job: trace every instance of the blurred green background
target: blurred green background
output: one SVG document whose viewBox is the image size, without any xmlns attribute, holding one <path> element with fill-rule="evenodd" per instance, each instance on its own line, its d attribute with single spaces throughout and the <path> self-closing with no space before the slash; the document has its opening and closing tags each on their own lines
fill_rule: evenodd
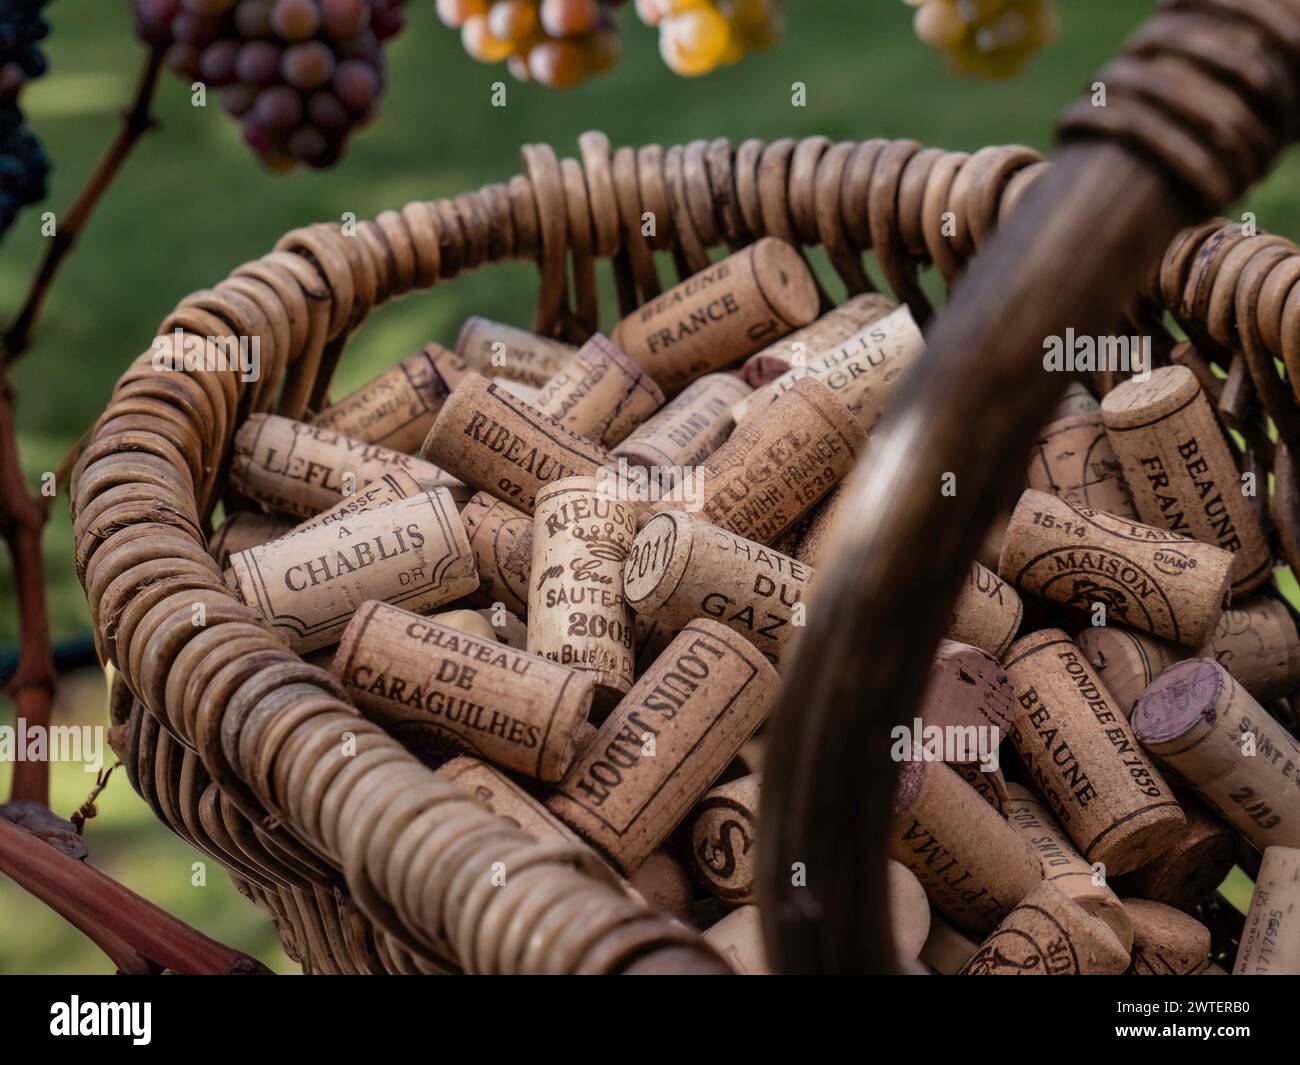
<svg viewBox="0 0 1300 1065">
<path fill-rule="evenodd" d="M 659 61 L 655 32 L 640 25 L 628 4 L 618 12 L 625 54 L 613 73 L 561 94 L 515 83 L 502 68 L 477 65 L 461 51 L 458 36 L 437 23 L 432 0 L 410 0 L 408 27 L 389 47 L 390 83 L 376 124 L 356 136 L 344 161 L 331 171 L 274 176 L 262 170 L 217 102 L 193 109 L 187 86 L 165 73 L 155 108 L 162 125 L 139 145 L 61 274 L 36 340 L 15 374 L 21 447 L 32 486 L 59 462 L 101 411 L 122 368 L 149 345 L 159 321 L 185 293 L 217 282 L 238 264 L 263 254 L 287 229 L 353 212 L 362 219 L 412 200 L 454 195 L 520 172 L 519 144 L 543 140 L 574 156 L 580 132 L 600 127 L 616 145 L 823 134 L 835 139 L 906 137 L 956 150 L 1012 141 L 1048 149 L 1055 119 L 1154 4 L 1146 0 L 1098 4 L 1064 0 L 1062 37 L 1010 83 L 983 83 L 957 77 L 911 33 L 912 9 L 899 0 L 794 0 L 786 5 L 789 26 L 783 43 L 699 80 L 677 79 Z M 40 211 L 66 212 L 113 133 L 135 83 L 142 52 L 132 35 L 129 0 L 52 0 L 49 74 L 28 89 L 22 103 L 55 164 L 50 200 L 25 212 L 0 246 L 0 316 L 9 317 L 20 303 L 43 248 Z M 190 887 L 193 852 L 155 821 L 119 771 L 100 800 L 100 814 L 86 829 L 94 864 L 224 943 L 252 952 L 276 969 L 291 971 L 265 915 L 237 896 L 220 870 L 211 870 L 206 888 Z M 474 313 L 526 325 L 535 291 L 533 268 L 516 264 L 470 275 L 375 313 L 344 358 L 336 394 L 355 386 L 429 340 L 452 344 L 462 318 Z M 88 941 L 8 881 L 0 877 L 0 972 L 108 972 L 110 965 Z M 70 523 L 61 497 L 46 537 L 46 569 L 56 640 L 88 632 L 88 613 L 72 567 Z M 1247 203 L 1263 228 L 1300 238 L 1300 161 L 1293 154 Z M 62 722 L 104 720 L 104 679 L 96 672 L 65 678 L 55 711 Z M 53 807 L 66 817 L 84 800 L 94 780 L 78 766 L 54 767 Z M 17 639 L 9 560 L 0 558 L 0 649 L 12 649 Z M 491 85 L 507 82 L 508 106 L 490 107 Z M 791 83 L 807 84 L 807 106 L 791 106 Z M 8 795 L 9 768 L 0 764 L 0 801 Z M 1249 883 L 1237 881 L 1234 901 L 1249 902 Z M 12 704 L 0 700 L 0 723 L 12 723 Z"/>
</svg>

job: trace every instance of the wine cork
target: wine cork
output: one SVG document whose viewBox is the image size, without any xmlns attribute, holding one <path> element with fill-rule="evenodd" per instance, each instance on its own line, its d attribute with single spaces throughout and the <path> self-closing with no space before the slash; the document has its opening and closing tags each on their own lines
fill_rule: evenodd
<svg viewBox="0 0 1300 1065">
<path fill-rule="evenodd" d="M 956 975 L 979 948 L 979 943 L 956 929 L 932 908 L 930 918 L 929 932 L 919 955 L 919 960 L 939 975 Z"/>
<path fill-rule="evenodd" d="M 995 757 L 997 745 L 1010 728 L 1015 715 L 1013 692 L 1007 674 L 992 656 L 976 647 L 942 639 L 933 657 L 918 712 L 923 726 L 955 731 L 958 736 L 967 740 L 968 757 L 945 758 L 941 760 L 968 762 L 984 759 L 986 744 L 991 743 L 990 751 Z M 990 727 L 996 729 L 982 746 L 971 729 Z"/>
<path fill-rule="evenodd" d="M 455 346 L 456 353 L 475 371 L 487 377 L 498 377 L 539 388 L 543 388 L 577 350 L 571 345 L 482 317 L 473 316 L 464 321 Z"/>
<path fill-rule="evenodd" d="M 472 487 L 490 494 L 531 516 L 537 493 L 545 484 L 570 476 L 593 476 L 600 467 L 614 465 L 607 450 L 573 433 L 472 371 L 446 401 L 421 449 L 425 458 L 442 466 Z"/>
<path fill-rule="evenodd" d="M 1197 657 L 1172 666 L 1148 688 L 1133 710 L 1132 725 L 1137 738 L 1160 763 L 1177 774 L 1222 818 L 1234 826 L 1259 851 L 1273 845 L 1300 847 L 1300 746 L 1215 660 Z"/>
<path fill-rule="evenodd" d="M 432 342 L 313 417 L 310 422 L 359 441 L 381 445 L 397 452 L 409 453 L 418 449 L 447 397 L 470 368 L 459 356 Z"/>
<path fill-rule="evenodd" d="M 690 877 L 685 868 L 669 854 L 661 850 L 651 854 L 630 879 L 630 886 L 638 892 L 650 907 L 684 921 L 688 919 L 694 895 Z"/>
<path fill-rule="evenodd" d="M 1115 625 L 1088 626 L 1080 632 L 1075 641 L 1126 718 L 1130 717 L 1137 700 L 1149 685 L 1166 669 L 1187 655 L 1188 649 L 1158 638 Z"/>
<path fill-rule="evenodd" d="M 1225 608 L 1211 637 L 1197 656 L 1215 658 L 1257 701 L 1266 702 L 1291 694 L 1300 684 L 1300 640 L 1294 619 L 1284 602 L 1265 596 L 1256 596 Z"/>
<path fill-rule="evenodd" d="M 498 605 L 476 611 L 492 631 L 498 641 L 517 650 L 527 650 L 527 631 L 526 624 L 518 616 Z"/>
<path fill-rule="evenodd" d="M 779 378 L 733 406 L 732 414 L 738 424 L 768 407 L 800 380 L 811 377 L 822 382 L 854 413 L 864 430 L 870 431 L 879 420 L 889 396 L 903 375 L 925 348 L 924 339 L 908 308 L 902 306 L 830 349 L 808 359 L 806 365 L 794 367 Z"/>
<path fill-rule="evenodd" d="M 1054 884 L 1083 909 L 1107 925 L 1127 952 L 1134 941 L 1132 920 L 1118 897 L 1093 867 L 1082 857 L 1050 811 L 1032 792 L 1018 784 L 1009 784 L 1008 820 L 1041 863 L 1044 879 Z"/>
<path fill-rule="evenodd" d="M 917 958 L 926 942 L 930 931 L 931 917 L 930 907 L 924 888 L 914 874 L 899 862 L 889 859 L 887 867 L 887 878 L 889 897 L 890 924 L 895 947 L 901 960 L 912 960 Z"/>
<path fill-rule="evenodd" d="M 776 402 L 735 430 L 726 443 L 702 463 L 698 482 L 703 503 L 678 495 L 655 505 L 654 510 L 679 510 L 694 504 L 703 520 L 759 543 L 772 543 L 850 472 L 866 435 L 847 408 L 820 382 L 806 377 Z"/>
<path fill-rule="evenodd" d="M 436 613 L 429 616 L 429 620 L 490 642 L 508 642 L 498 639 L 497 632 L 485 616 L 477 610 L 461 609 Z"/>
<path fill-rule="evenodd" d="M 323 526 L 329 526 L 354 519 L 357 515 L 399 500 L 410 498 L 421 494 L 427 490 L 409 473 L 399 470 L 366 483 L 354 492 L 316 515 L 294 526 L 286 535 L 294 535 Z"/>
<path fill-rule="evenodd" d="M 994 769 L 975 762 L 948 762 L 957 775 L 1000 815 L 1006 818 L 1009 799 L 1008 789 L 1009 785 L 1000 769 Z"/>
<path fill-rule="evenodd" d="M 778 676 L 763 656 L 743 638 L 709 619 L 698 619 L 685 628 L 605 720 L 591 746 L 578 758 L 547 800 L 547 807 L 603 853 L 625 874 L 634 871 L 661 843 L 704 794 L 770 710 L 778 691 Z"/>
<path fill-rule="evenodd" d="M 1020 591 L 1095 613 L 1097 603 L 1106 610 L 1106 619 L 1192 647 L 1199 647 L 1211 636 L 1227 597 L 1232 555 L 1219 548 L 1130 520 L 1072 506 L 1048 494 L 1028 489 L 1021 497 L 1009 522 L 998 565 L 998 574 Z"/>
<path fill-rule="evenodd" d="M 630 689 L 634 674 L 634 619 L 623 589 L 623 567 L 637 532 L 634 505 L 600 494 L 595 478 L 571 477 L 549 484 L 538 493 L 533 528 L 533 550 L 527 619 L 529 651 L 571 668 L 589 678 L 595 686 L 597 706 L 610 706 Z"/>
<path fill-rule="evenodd" d="M 1182 975 L 1200 975 L 1209 963 L 1211 936 L 1209 929 L 1189 915 L 1172 907 L 1142 899 L 1125 899 L 1123 903 L 1131 918 L 1133 930 L 1133 946 L 1128 975 L 1155 976 Z"/>
<path fill-rule="evenodd" d="M 808 364 L 810 360 L 855 335 L 867 326 L 888 314 L 896 308 L 894 301 L 880 293 L 868 292 L 853 297 L 826 312 L 810 324 L 783 337 L 748 358 L 738 371 L 741 377 L 752 389 L 760 389 L 795 367 Z"/>
<path fill-rule="evenodd" d="M 1000 659 L 1014 640 L 1022 621 L 1024 608 L 1019 594 L 993 572 L 975 561 L 968 572 L 953 608 L 947 635 L 950 640 L 975 646 Z"/>
<path fill-rule="evenodd" d="M 225 579 L 244 602 L 257 608 L 273 628 L 285 635 L 294 651 L 306 652 L 335 642 L 362 600 L 379 599 L 423 614 L 474 590 L 478 585 L 469 544 L 449 491 L 439 489 L 359 514 L 353 519 L 277 540 L 233 555 Z"/>
<path fill-rule="evenodd" d="M 664 395 L 654 381 L 630 359 L 598 332 L 592 336 L 547 382 L 531 405 L 573 432 L 609 449 L 620 442 L 664 404 Z"/>
<path fill-rule="evenodd" d="M 761 926 L 760 911 L 756 905 L 739 907 L 706 930 L 702 938 L 717 950 L 738 975 L 770 975 L 765 955 Z"/>
<path fill-rule="evenodd" d="M 1022 638 L 1008 650 L 1005 665 L 1016 695 L 1016 716 L 1009 735 L 1025 766 L 1034 786 L 1088 863 L 1102 863 L 1106 876 L 1119 875 L 1137 868 L 1169 847 L 1186 827 L 1183 813 L 1168 785 L 1138 744 L 1126 720 L 1078 647 L 1059 629 L 1045 629 Z"/>
<path fill-rule="evenodd" d="M 1017 906 L 982 943 L 960 971 L 959 975 L 1115 975 L 1124 972 L 1129 963 L 1129 954 L 1108 926 L 1085 911 L 1052 882 L 1043 882 Z"/>
<path fill-rule="evenodd" d="M 611 339 L 667 391 L 675 391 L 700 376 L 744 358 L 794 329 L 807 325 L 817 314 L 819 299 L 812 274 L 794 246 L 775 238 L 766 237 L 705 268 L 626 317 L 614 329 Z"/>
<path fill-rule="evenodd" d="M 791 641 L 805 623 L 806 597 L 813 573 L 809 567 L 768 547 L 680 513 L 662 513 L 649 520 L 636 537 L 623 572 L 627 602 L 638 613 L 679 628 L 696 617 L 711 617 L 745 636 L 779 667 Z"/>
<path fill-rule="evenodd" d="M 1071 386 L 1049 422 L 1040 432 L 1031 452 L 1026 478 L 1027 487 L 1064 499 L 1072 505 L 1134 519 L 1139 517 L 1104 425 L 1099 403 L 1076 381 Z"/>
<path fill-rule="evenodd" d="M 1125 898 L 1142 898 L 1189 912 L 1212 895 L 1233 868 L 1238 838 L 1229 826 L 1208 810 L 1192 795 L 1180 791 L 1178 797 L 1187 821 L 1186 829 L 1169 849 L 1133 872 L 1114 880 L 1114 889 Z"/>
<path fill-rule="evenodd" d="M 230 472 L 231 484 L 245 495 L 279 511 L 309 519 L 356 492 L 357 488 L 390 473 L 400 471 L 409 474 L 425 489 L 458 487 L 454 477 L 429 462 L 378 445 L 356 440 L 322 426 L 315 426 L 268 414 L 251 414 L 236 434 Z"/>
<path fill-rule="evenodd" d="M 735 426 L 730 409 L 733 404 L 751 391 L 748 385 L 730 373 L 714 373 L 698 378 L 630 434 L 612 453 L 617 457 L 625 458 L 630 465 L 645 468 L 680 468 L 698 465 L 724 443 Z"/>
<path fill-rule="evenodd" d="M 1287 847 L 1273 846 L 1265 849 L 1250 906 L 1242 932 L 1232 975 L 1300 975 L 1300 850 Z"/>
<path fill-rule="evenodd" d="M 477 570 L 480 576 L 480 598 L 489 604 L 500 602 L 508 610 L 521 617 L 527 615 L 528 581 L 532 563 L 532 517 L 484 492 L 473 495 L 460 513 L 469 539 Z"/>
<path fill-rule="evenodd" d="M 341 635 L 333 670 L 368 717 L 395 731 L 422 731 L 502 767 L 545 781 L 558 781 L 574 758 L 594 693 L 590 679 L 539 657 L 502 646 L 491 636 L 476 635 L 374 600 L 363 604 Z"/>
<path fill-rule="evenodd" d="M 278 516 L 255 511 L 242 511 L 229 516 L 213 534 L 209 541 L 209 552 L 221 568 L 226 568 L 230 555 L 278 538 L 289 532 L 294 526 L 292 521 Z"/>
<path fill-rule="evenodd" d="M 691 866 L 696 877 L 711 894 L 730 903 L 743 904 L 756 902 L 757 893 L 755 852 L 760 780 L 752 774 L 710 789 L 691 813 L 689 822 Z"/>
<path fill-rule="evenodd" d="M 576 834 L 522 788 L 497 769 L 481 760 L 469 755 L 460 755 L 449 760 L 434 770 L 434 775 L 458 786 L 482 803 L 491 811 L 544 842 L 555 841 L 585 846 Z"/>
<path fill-rule="evenodd" d="M 1243 481 L 1213 410 L 1193 372 L 1181 365 L 1155 369 L 1148 380 L 1130 379 L 1107 394 L 1101 406 L 1108 436 L 1120 461 L 1139 516 L 1148 523 L 1232 551 L 1231 590 L 1237 598 L 1259 587 L 1272 574 L 1272 556 L 1255 514 L 1243 490 Z"/>
<path fill-rule="evenodd" d="M 951 768 L 941 762 L 915 761 L 902 763 L 895 792 L 889 855 L 917 875 L 934 907 L 960 929 L 982 935 L 990 931 L 1042 878 L 1038 861 L 1004 819 L 985 803 L 973 801 L 969 790 Z"/>
</svg>

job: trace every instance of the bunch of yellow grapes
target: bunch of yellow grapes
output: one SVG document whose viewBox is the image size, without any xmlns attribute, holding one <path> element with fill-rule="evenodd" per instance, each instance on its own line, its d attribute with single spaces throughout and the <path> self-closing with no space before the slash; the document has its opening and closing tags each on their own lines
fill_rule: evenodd
<svg viewBox="0 0 1300 1065">
<path fill-rule="evenodd" d="M 709 73 L 719 66 L 736 62 L 746 54 L 769 46 L 780 38 L 784 24 L 779 0 L 636 0 L 636 10 L 642 22 L 658 29 L 661 56 L 670 69 L 681 76 L 697 76 Z"/>
<path fill-rule="evenodd" d="M 915 31 L 922 41 L 945 52 L 953 66 L 961 72 L 992 78 L 1010 77 L 1017 73 L 1032 54 L 1056 38 L 1060 26 L 1054 0 L 905 0 L 918 8 L 914 21 Z"/>
</svg>

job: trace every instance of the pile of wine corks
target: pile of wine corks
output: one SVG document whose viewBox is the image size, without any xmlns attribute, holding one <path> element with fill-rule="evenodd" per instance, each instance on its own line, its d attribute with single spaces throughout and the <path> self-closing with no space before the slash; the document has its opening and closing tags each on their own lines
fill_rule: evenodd
<svg viewBox="0 0 1300 1065">
<path fill-rule="evenodd" d="M 974 975 L 1071 974 L 1195 975 L 1300 974 L 1300 746 L 1292 697 L 1300 685 L 1300 646 L 1295 613 L 1276 582 L 1265 488 L 1240 472 L 1236 444 L 1191 370 L 1173 365 L 1120 383 L 1101 398 L 1074 382 L 1041 431 L 1028 465 L 1025 490 L 998 531 L 997 577 L 1025 608 L 1009 645 L 995 652 L 1012 696 L 998 776 L 1006 781 L 1000 807 L 991 781 L 968 792 L 977 775 L 951 758 L 905 763 L 898 786 L 891 855 L 920 879 L 934 912 L 920 959 L 931 971 Z M 990 719 L 1004 711 L 1005 699 L 985 697 Z"/>
</svg>

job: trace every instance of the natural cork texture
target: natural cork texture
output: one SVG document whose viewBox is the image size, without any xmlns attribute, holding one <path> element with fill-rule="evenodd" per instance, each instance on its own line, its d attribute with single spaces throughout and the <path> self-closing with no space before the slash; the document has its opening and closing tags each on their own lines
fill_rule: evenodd
<svg viewBox="0 0 1300 1065">
<path fill-rule="evenodd" d="M 1095 511 L 1078 508 L 1045 493 L 1028 489 L 1021 497 L 1007 526 L 997 573 L 1019 590 L 1096 615 L 1098 603 L 1105 611 L 1105 622 L 1120 624 L 1197 648 L 1210 637 L 1226 602 L 1233 556 L 1225 551 L 1155 527 Z"/>
<path fill-rule="evenodd" d="M 713 373 L 697 379 L 635 430 L 612 451 L 615 456 L 626 459 L 631 466 L 677 469 L 698 465 L 726 441 L 735 425 L 730 407 L 752 391 L 740 378 L 724 373 Z"/>
<path fill-rule="evenodd" d="M 590 679 L 562 666 L 462 630 L 380 602 L 365 602 L 340 637 L 333 670 L 368 717 L 396 731 L 424 731 L 499 766 L 544 781 L 559 780 L 576 754 L 594 695 Z"/>
<path fill-rule="evenodd" d="M 895 947 L 901 960 L 909 961 L 917 958 L 928 938 L 931 925 L 931 911 L 924 887 L 912 872 L 898 862 L 890 859 L 887 866 L 887 881 L 891 930 Z"/>
<path fill-rule="evenodd" d="M 632 872 L 654 851 L 700 799 L 770 711 L 780 686 L 774 669 L 747 640 L 716 622 L 700 618 L 684 628 L 603 723 L 590 747 L 576 761 L 547 799 L 547 807 L 604 854 L 625 874 Z"/>
<path fill-rule="evenodd" d="M 889 842 L 889 856 L 913 872 L 922 884 L 933 906 L 959 928 L 981 936 L 989 931 L 1041 880 L 1040 864 L 1015 831 L 992 807 L 978 800 L 951 768 L 941 762 L 912 761 L 901 764 L 894 800 L 894 815 Z"/>
<path fill-rule="evenodd" d="M 1146 688 L 1166 669 L 1187 655 L 1188 649 L 1153 636 L 1114 625 L 1085 627 L 1076 638 L 1076 643 L 1094 669 L 1125 717 L 1131 717 L 1132 709 Z"/>
<path fill-rule="evenodd" d="M 804 365 L 796 365 L 784 375 L 733 406 L 732 413 L 738 423 L 762 411 L 800 380 L 809 377 L 820 380 L 853 412 L 865 430 L 870 431 L 879 420 L 889 396 L 904 374 L 924 349 L 924 339 L 907 307 L 900 307 L 839 344 L 808 359 Z"/>
<path fill-rule="evenodd" d="M 527 617 L 528 581 L 532 563 L 532 517 L 486 493 L 480 492 L 470 498 L 461 512 L 461 517 L 470 540 L 471 548 L 481 581 L 480 596 L 488 604 L 501 603 L 510 611 L 520 617 Z"/>
<path fill-rule="evenodd" d="M 741 376 L 752 388 L 757 389 L 775 380 L 796 366 L 805 365 L 824 352 L 849 339 L 869 325 L 893 311 L 897 306 L 889 297 L 872 292 L 858 295 L 831 309 L 810 324 L 776 341 L 747 359 L 739 371 Z"/>
<path fill-rule="evenodd" d="M 767 409 L 736 428 L 726 443 L 703 462 L 701 470 L 703 501 L 701 519 L 758 543 L 772 544 L 850 471 L 865 440 L 865 432 L 847 409 L 821 382 L 804 378 Z M 684 510 L 684 502 L 671 499 L 655 506 L 663 510 Z"/>
<path fill-rule="evenodd" d="M 1076 381 L 1070 387 L 1050 422 L 1042 429 L 1032 450 L 1026 476 L 1027 486 L 1063 499 L 1072 505 L 1134 519 L 1139 517 L 1104 425 L 1099 403 Z"/>
<path fill-rule="evenodd" d="M 947 634 L 949 639 L 977 647 L 1000 659 L 1016 637 L 1023 617 L 1023 604 L 1017 592 L 993 572 L 976 562 L 971 567 L 954 604 Z"/>
<path fill-rule="evenodd" d="M 294 527 L 293 520 L 278 516 L 254 511 L 240 511 L 228 517 L 209 539 L 208 551 L 222 569 L 226 568 L 230 555 L 278 538 L 290 532 Z"/>
<path fill-rule="evenodd" d="M 1240 938 L 1240 943 L 1232 975 L 1300 975 L 1300 849 L 1276 846 L 1266 849 L 1255 882 L 1255 890 Z"/>
<path fill-rule="evenodd" d="M 457 386 L 469 368 L 461 358 L 439 345 L 431 343 L 313 417 L 311 423 L 364 442 L 381 445 L 395 451 L 409 453 L 418 449 L 450 392 Z"/>
<path fill-rule="evenodd" d="M 1000 769 L 992 769 L 977 762 L 947 762 L 957 774 L 975 793 L 992 807 L 1001 816 L 1006 817 L 1009 799 L 1008 783 Z"/>
<path fill-rule="evenodd" d="M 765 958 L 760 913 L 757 906 L 750 905 L 739 907 L 703 932 L 703 939 L 719 952 L 735 972 L 740 975 L 771 975 Z"/>
<path fill-rule="evenodd" d="M 712 895 L 734 904 L 752 903 L 757 900 L 756 865 L 756 850 L 760 778 L 751 774 L 710 789 L 691 813 L 689 820 L 690 858 L 695 876 Z"/>
<path fill-rule="evenodd" d="M 619 443 L 663 405 L 665 396 L 652 379 L 604 336 L 595 334 L 556 372 L 538 394 L 532 405 L 573 432 L 608 449 Z"/>
<path fill-rule="evenodd" d="M 359 514 L 376 509 L 387 504 L 422 494 L 426 489 L 410 474 L 400 470 L 385 475 L 360 487 L 356 492 L 318 514 L 294 526 L 287 535 L 295 535 L 314 528 L 332 525 L 355 518 Z"/>
<path fill-rule="evenodd" d="M 1141 899 L 1125 899 L 1124 904 L 1132 921 L 1134 939 L 1128 975 L 1148 976 L 1201 975 L 1209 964 L 1211 934 L 1205 926 L 1186 913 L 1160 903 Z"/>
<path fill-rule="evenodd" d="M 470 372 L 445 403 L 422 447 L 424 457 L 448 470 L 475 489 L 484 491 L 531 516 L 537 494 L 544 485 L 569 476 L 594 476 L 598 469 L 615 464 L 605 449 L 573 433 L 478 374 Z"/>
<path fill-rule="evenodd" d="M 1195 790 L 1219 816 L 1236 827 L 1257 850 L 1276 845 L 1300 848 L 1300 745 L 1217 662 L 1198 657 L 1174 665 L 1150 686 L 1135 708 L 1132 719 L 1134 733 L 1149 752 Z"/>
<path fill-rule="evenodd" d="M 1131 919 L 1115 893 L 1080 854 L 1052 813 L 1032 792 L 1018 784 L 1009 784 L 1008 820 L 1041 862 L 1044 879 L 1054 884 L 1081 907 L 1107 925 L 1127 951 L 1132 946 L 1133 932 Z"/>
<path fill-rule="evenodd" d="M 1141 898 L 1189 911 L 1212 896 L 1235 864 L 1239 838 L 1231 827 L 1210 811 L 1193 795 L 1181 790 L 1178 797 L 1187 821 L 1187 827 L 1173 845 L 1150 862 L 1129 874 L 1115 879 L 1114 888 L 1123 897 Z"/>
<path fill-rule="evenodd" d="M 1290 694 L 1300 687 L 1300 642 L 1295 621 L 1286 603 L 1261 594 L 1225 608 L 1211 638 L 1197 656 L 1215 658 L 1255 699 L 1266 703 Z"/>
<path fill-rule="evenodd" d="M 634 617 L 623 590 L 623 568 L 636 534 L 636 512 L 632 503 L 602 495 L 594 478 L 572 477 L 555 482 L 540 491 L 533 521 L 533 549 L 527 618 L 529 651 L 583 674 L 595 685 L 597 706 L 606 708 L 623 696 L 632 685 L 634 670 Z"/>
<path fill-rule="evenodd" d="M 425 489 L 456 487 L 455 478 L 431 463 L 378 445 L 356 440 L 328 428 L 309 425 L 275 415 L 257 414 L 249 416 L 236 435 L 230 471 L 231 484 L 239 491 L 273 509 L 303 518 L 313 517 L 387 473 L 402 471 L 410 475 Z"/>
<path fill-rule="evenodd" d="M 481 317 L 475 316 L 465 319 L 456 343 L 456 353 L 475 371 L 487 377 L 498 377 L 537 388 L 544 387 L 550 379 L 572 356 L 576 349 L 571 345 Z"/>
<path fill-rule="evenodd" d="M 929 932 L 919 955 L 919 960 L 936 973 L 942 975 L 956 975 L 975 953 L 979 946 L 978 942 L 959 931 L 938 914 L 932 911 Z"/>
<path fill-rule="evenodd" d="M 577 835 L 544 807 L 541 803 L 503 773 L 486 762 L 469 755 L 462 755 L 449 760 L 435 770 L 434 775 L 456 785 L 482 803 L 492 812 L 528 832 L 541 842 L 582 843 Z"/>
<path fill-rule="evenodd" d="M 1088 863 L 1102 863 L 1106 876 L 1123 874 L 1137 868 L 1169 847 L 1185 828 L 1185 818 L 1173 793 L 1137 742 L 1126 720 L 1078 647 L 1059 629 L 1045 629 L 1018 640 L 1008 651 L 1005 663 L 1015 694 L 1016 717 L 1010 735 L 1032 783 Z"/>
<path fill-rule="evenodd" d="M 815 319 L 820 301 L 811 272 L 793 245 L 767 236 L 690 277 L 624 318 L 615 328 L 611 338 L 667 392 L 676 391 L 698 377 L 744 358 L 793 330 L 806 325 Z"/>
<path fill-rule="evenodd" d="M 1146 381 L 1130 379 L 1107 394 L 1101 405 L 1106 427 L 1140 517 L 1151 525 L 1186 535 L 1232 552 L 1231 588 L 1234 598 L 1244 596 L 1264 583 L 1272 575 L 1272 555 L 1246 494 L 1237 466 L 1213 410 L 1193 372 L 1183 365 L 1155 369 Z"/>
<path fill-rule="evenodd" d="M 286 537 L 232 556 L 225 579 L 244 602 L 257 608 L 272 627 L 286 637 L 295 652 L 308 652 L 335 642 L 361 602 L 375 598 L 423 614 L 474 591 L 479 584 L 467 538 L 450 493 L 440 489 L 358 514 L 353 518 Z"/>
<path fill-rule="evenodd" d="M 681 513 L 664 513 L 651 519 L 636 537 L 624 569 L 624 585 L 629 605 L 640 614 L 679 628 L 698 616 L 717 620 L 750 639 L 778 668 L 789 644 L 805 622 L 806 597 L 813 574 L 811 568 L 773 549 Z"/>
<path fill-rule="evenodd" d="M 1129 954 L 1108 926 L 1095 918 L 1076 903 L 1054 883 L 1044 882 L 1021 902 L 982 943 L 960 971 L 959 975 L 1114 975 L 1124 972 L 1129 963 Z"/>
<path fill-rule="evenodd" d="M 1013 694 L 1006 672 L 991 655 L 976 647 L 944 639 L 939 644 L 931 663 L 926 684 L 918 712 L 923 725 L 944 728 L 994 727 L 998 730 L 997 743 L 1009 731 L 1014 717 Z M 963 761 L 975 761 L 979 755 L 972 749 Z"/>
</svg>

